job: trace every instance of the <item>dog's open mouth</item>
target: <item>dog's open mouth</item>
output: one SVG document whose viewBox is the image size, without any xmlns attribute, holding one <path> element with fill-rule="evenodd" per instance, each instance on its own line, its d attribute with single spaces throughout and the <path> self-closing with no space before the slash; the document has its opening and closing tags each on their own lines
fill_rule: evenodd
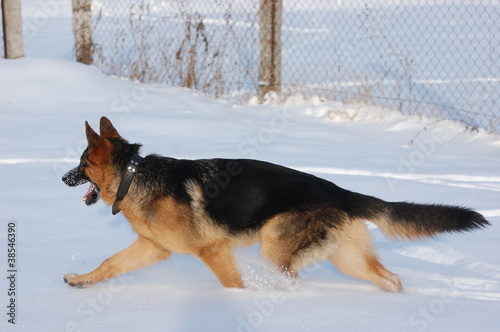
<svg viewBox="0 0 500 332">
<path fill-rule="evenodd" d="M 96 203 L 100 198 L 100 192 L 99 187 L 92 183 L 91 182 L 89 188 L 87 192 L 83 197 L 82 200 L 84 201 L 86 205 L 91 205 Z"/>
</svg>

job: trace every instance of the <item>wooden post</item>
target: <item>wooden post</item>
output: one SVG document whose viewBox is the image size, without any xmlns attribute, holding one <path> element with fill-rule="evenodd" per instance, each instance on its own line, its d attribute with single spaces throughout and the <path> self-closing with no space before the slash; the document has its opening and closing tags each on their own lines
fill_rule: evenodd
<svg viewBox="0 0 500 332">
<path fill-rule="evenodd" d="M 260 0 L 259 15 L 259 33 L 260 55 L 258 96 L 260 101 L 262 102 L 266 94 L 271 91 L 280 91 L 281 79 L 281 37 L 282 11 L 283 5 L 282 0 Z"/>
<path fill-rule="evenodd" d="M 21 0 L 2 0 L 2 17 L 3 23 L 4 45 L 5 59 L 14 59 L 24 57 L 24 51 L 22 29 L 22 19 Z"/>
<path fill-rule="evenodd" d="M 72 0 L 73 14 L 73 31 L 75 38 L 76 61 L 86 64 L 92 64 L 93 60 L 92 55 L 92 27 L 91 4 L 91 0 Z"/>
</svg>

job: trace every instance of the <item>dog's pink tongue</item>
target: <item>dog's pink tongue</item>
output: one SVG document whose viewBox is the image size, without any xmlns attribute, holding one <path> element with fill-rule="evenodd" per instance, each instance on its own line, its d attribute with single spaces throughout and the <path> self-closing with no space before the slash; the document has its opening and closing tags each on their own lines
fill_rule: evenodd
<svg viewBox="0 0 500 332">
<path fill-rule="evenodd" d="M 94 185 L 92 184 L 90 184 L 89 188 L 86 194 L 84 195 L 82 199 L 83 201 L 87 201 L 88 198 L 93 191 L 94 189 Z"/>
</svg>

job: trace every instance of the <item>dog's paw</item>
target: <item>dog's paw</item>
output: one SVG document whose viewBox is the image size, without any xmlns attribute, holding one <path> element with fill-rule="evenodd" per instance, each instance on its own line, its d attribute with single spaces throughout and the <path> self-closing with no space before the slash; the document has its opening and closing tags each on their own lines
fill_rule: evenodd
<svg viewBox="0 0 500 332">
<path fill-rule="evenodd" d="M 90 280 L 86 279 L 84 279 L 80 276 L 76 274 L 72 273 L 71 273 L 64 275 L 64 282 L 68 284 L 69 286 L 81 288 L 86 288 L 92 285 L 93 284 Z"/>
</svg>

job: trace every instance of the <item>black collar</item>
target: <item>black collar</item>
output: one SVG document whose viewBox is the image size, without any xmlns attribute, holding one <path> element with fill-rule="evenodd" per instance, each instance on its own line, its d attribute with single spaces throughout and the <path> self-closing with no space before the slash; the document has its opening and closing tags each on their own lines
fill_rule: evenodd
<svg viewBox="0 0 500 332">
<path fill-rule="evenodd" d="M 126 170 L 122 176 L 118 189 L 115 202 L 113 203 L 112 210 L 113 215 L 115 215 L 121 211 L 119 207 L 119 203 L 124 199 L 128 192 L 130 186 L 134 178 L 140 164 L 143 158 L 136 153 L 131 159 L 127 165 Z"/>
</svg>

